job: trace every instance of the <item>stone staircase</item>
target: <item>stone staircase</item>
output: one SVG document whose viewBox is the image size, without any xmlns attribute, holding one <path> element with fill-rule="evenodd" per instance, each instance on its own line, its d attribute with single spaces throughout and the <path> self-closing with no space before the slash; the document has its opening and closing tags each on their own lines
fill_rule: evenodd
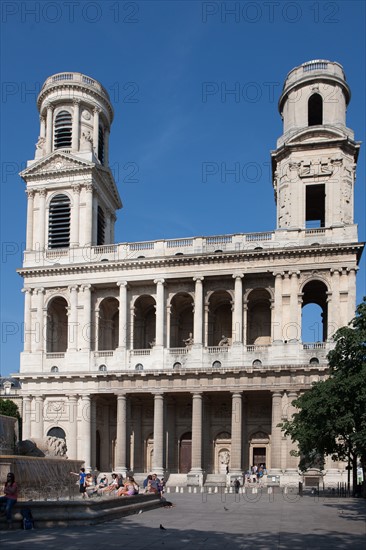
<svg viewBox="0 0 366 550">
<path fill-rule="evenodd" d="M 227 478 L 226 474 L 207 474 L 204 484 L 205 487 L 210 487 L 223 486 L 225 487 L 227 483 Z"/>
<path fill-rule="evenodd" d="M 182 487 L 186 487 L 187 485 L 187 474 L 185 474 L 171 473 L 168 478 L 167 482 L 167 486 L 172 487 L 177 487 L 175 486 Z"/>
</svg>

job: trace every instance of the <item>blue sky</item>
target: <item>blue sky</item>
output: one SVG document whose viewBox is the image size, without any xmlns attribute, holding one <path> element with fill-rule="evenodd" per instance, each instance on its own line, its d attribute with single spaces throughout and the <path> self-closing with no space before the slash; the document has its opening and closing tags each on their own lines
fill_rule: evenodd
<svg viewBox="0 0 366 550">
<path fill-rule="evenodd" d="M 22 280 L 15 272 L 21 266 L 25 237 L 26 196 L 24 184 L 17 174 L 32 157 L 39 132 L 39 120 L 36 105 L 37 92 L 47 76 L 64 71 L 81 72 L 99 80 L 109 91 L 115 110 L 110 142 L 110 157 L 124 206 L 118 215 L 116 242 L 271 230 L 275 228 L 275 207 L 269 169 L 270 153 L 283 129 L 276 104 L 286 75 L 293 67 L 312 59 L 326 59 L 341 62 L 353 94 L 347 116 L 347 125 L 353 129 L 357 140 L 364 140 L 365 103 L 365 3 L 360 1 L 250 2 L 151 1 L 55 2 L 13 2 L 4 0 L 1 4 L 2 13 L 1 82 L 2 86 L 1 181 L 1 322 L 2 334 L 0 374 L 18 372 L 23 310 Z M 360 153 L 356 186 L 355 218 L 359 225 L 359 239 L 365 241 L 365 146 Z M 358 276 L 357 302 L 365 293 L 365 262 L 364 258 Z M 204 178 L 204 163 L 214 163 L 217 173 Z M 239 182 L 229 172 L 235 165 L 240 168 Z M 240 93 L 239 97 L 228 92 L 236 88 Z"/>
</svg>

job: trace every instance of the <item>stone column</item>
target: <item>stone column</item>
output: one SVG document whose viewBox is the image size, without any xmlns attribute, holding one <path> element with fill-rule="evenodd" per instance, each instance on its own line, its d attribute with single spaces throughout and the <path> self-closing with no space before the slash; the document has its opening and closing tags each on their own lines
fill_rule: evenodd
<svg viewBox="0 0 366 550">
<path fill-rule="evenodd" d="M 31 352 L 31 336 L 32 332 L 31 328 L 31 303 L 32 289 L 28 288 L 23 288 L 22 291 L 25 295 L 24 314 L 24 352 Z"/>
<path fill-rule="evenodd" d="M 126 395 L 117 395 L 117 422 L 116 447 L 115 466 L 115 470 L 117 473 L 121 473 L 125 476 L 128 470 L 127 465 L 127 400 Z"/>
<path fill-rule="evenodd" d="M 203 397 L 202 393 L 193 393 L 192 410 L 192 450 L 191 469 L 190 474 L 202 474 L 202 429 L 203 407 Z"/>
<path fill-rule="evenodd" d="M 164 398 L 163 394 L 158 393 L 154 395 L 154 439 L 153 464 L 153 469 L 154 473 L 157 473 L 158 477 L 164 475 L 164 466 L 163 462 L 164 452 Z"/>
<path fill-rule="evenodd" d="M 99 115 L 101 111 L 100 107 L 95 107 L 93 110 L 94 115 L 93 122 L 93 146 L 94 152 L 96 157 L 98 157 L 98 151 L 99 131 Z"/>
<path fill-rule="evenodd" d="M 243 326 L 242 322 L 243 318 L 243 300 L 242 283 L 243 273 L 238 273 L 233 275 L 235 281 L 234 292 L 235 297 L 234 298 L 233 322 L 232 335 L 232 343 L 243 343 Z"/>
<path fill-rule="evenodd" d="M 31 429 L 32 423 L 32 401 L 31 396 L 23 396 L 22 401 L 22 436 L 23 440 L 31 439 L 32 433 Z"/>
<path fill-rule="evenodd" d="M 194 277 L 193 279 L 195 283 L 195 289 L 194 312 L 194 329 L 193 338 L 194 344 L 202 346 L 203 326 L 204 325 L 203 320 L 203 277 Z"/>
<path fill-rule="evenodd" d="M 90 427 L 91 431 L 90 438 L 90 448 L 91 458 L 90 465 L 92 469 L 96 469 L 96 429 L 97 425 L 96 406 L 96 400 L 92 398 L 90 406 L 91 408 L 91 418 Z"/>
<path fill-rule="evenodd" d="M 51 153 L 52 149 L 53 135 L 53 106 L 49 104 L 47 106 L 47 113 L 46 118 L 47 116 L 46 127 L 46 154 L 47 154 Z"/>
<path fill-rule="evenodd" d="M 231 431 L 231 446 L 230 469 L 230 474 L 237 475 L 242 475 L 242 397 L 243 399 L 242 393 L 232 393 L 232 408 Z"/>
<path fill-rule="evenodd" d="M 34 405 L 35 417 L 33 425 L 32 433 L 33 437 L 41 439 L 44 437 L 44 396 L 36 396 L 34 399 Z"/>
<path fill-rule="evenodd" d="M 34 190 L 27 190 L 27 219 L 26 242 L 26 250 L 28 251 L 33 250 L 34 246 L 33 245 L 34 217 L 34 197 L 35 193 Z"/>
<path fill-rule="evenodd" d="M 248 301 L 245 299 L 244 298 L 243 305 L 243 341 L 244 345 L 247 345 L 247 341 L 248 321 Z"/>
<path fill-rule="evenodd" d="M 79 411 L 78 434 L 78 459 L 84 461 L 86 471 L 91 470 L 91 399 L 90 395 L 83 395 L 79 400 Z"/>
<path fill-rule="evenodd" d="M 135 312 L 135 308 L 136 307 L 132 306 L 130 308 L 130 343 L 129 343 L 131 351 L 133 348 L 134 350 L 134 326 Z"/>
<path fill-rule="evenodd" d="M 74 99 L 73 102 L 73 107 L 72 130 L 72 145 L 71 147 L 73 152 L 75 152 L 79 151 L 79 126 L 80 128 L 79 120 L 79 116 L 80 100 L 78 99 Z"/>
<path fill-rule="evenodd" d="M 356 303 L 356 272 L 359 268 L 347 268 L 348 282 L 348 298 L 347 302 L 348 304 L 348 315 L 347 324 L 352 320 L 355 315 Z"/>
<path fill-rule="evenodd" d="M 157 279 L 153 281 L 157 285 L 156 294 L 157 299 L 156 310 L 156 334 L 155 343 L 156 347 L 160 347 L 164 346 L 164 279 Z"/>
<path fill-rule="evenodd" d="M 272 393 L 272 420 L 271 443 L 271 467 L 270 469 L 271 473 L 279 473 L 281 469 L 281 447 L 282 435 L 281 428 L 277 427 L 278 424 L 282 422 L 282 394 L 276 391 Z"/>
<path fill-rule="evenodd" d="M 67 442 L 67 455 L 69 459 L 77 459 L 77 395 L 68 395 L 68 413 L 69 417 L 68 422 L 68 434 L 66 442 Z"/>
<path fill-rule="evenodd" d="M 78 332 L 77 327 L 78 322 L 77 321 L 77 310 L 78 286 L 71 286 L 68 288 L 70 297 L 70 305 L 68 323 L 68 351 L 76 351 L 78 346 L 77 335 Z"/>
<path fill-rule="evenodd" d="M 104 166 L 108 167 L 109 163 L 109 138 L 110 132 L 108 128 L 105 128 L 104 133 Z"/>
<path fill-rule="evenodd" d="M 282 273 L 273 273 L 275 278 L 274 293 L 274 305 L 273 328 L 273 343 L 279 343 L 283 342 L 282 323 Z"/>
<path fill-rule="evenodd" d="M 39 207 L 38 230 L 38 247 L 40 251 L 43 251 L 45 247 L 46 222 L 46 190 L 46 188 L 39 189 Z"/>
<path fill-rule="evenodd" d="M 81 319 L 82 319 L 81 324 L 78 319 L 78 347 L 83 351 L 90 351 L 91 347 L 92 330 L 91 321 L 91 294 L 92 286 L 89 284 L 86 285 L 81 285 L 79 288 L 79 300 L 82 305 L 83 311 Z"/>
<path fill-rule="evenodd" d="M 340 271 L 331 269 L 330 271 L 331 275 L 331 295 L 330 310 L 328 316 L 327 339 L 330 339 L 337 329 L 341 327 L 340 320 Z"/>
<path fill-rule="evenodd" d="M 92 237 L 93 219 L 93 185 L 90 183 L 85 186 L 85 217 L 84 238 L 80 244 L 82 245 L 91 246 L 93 243 Z"/>
<path fill-rule="evenodd" d="M 45 341 L 45 335 L 48 328 L 44 326 L 44 295 L 45 291 L 44 288 L 37 288 L 36 293 L 38 298 L 37 301 L 37 323 L 35 336 L 36 338 L 36 351 L 41 352 L 39 351 L 44 351 L 45 347 L 44 345 Z"/>
<path fill-rule="evenodd" d="M 81 186 L 77 184 L 72 186 L 73 192 L 73 205 L 71 211 L 70 239 L 70 245 L 75 247 L 79 246 L 79 231 L 80 209 L 80 198 Z"/>
<path fill-rule="evenodd" d="M 291 275 L 290 298 L 290 316 L 292 328 L 291 329 L 291 340 L 301 340 L 301 324 L 299 321 L 299 315 L 298 292 L 298 276 L 299 272 L 292 272 Z"/>
<path fill-rule="evenodd" d="M 119 288 L 119 341 L 118 346 L 120 350 L 127 348 L 127 293 L 128 285 L 126 281 L 121 281 L 116 284 Z"/>
<path fill-rule="evenodd" d="M 209 337 L 208 332 L 209 308 L 209 304 L 205 303 L 204 308 L 204 347 L 208 347 L 208 343 Z"/>
<path fill-rule="evenodd" d="M 39 120 L 40 118 L 40 137 L 42 138 L 46 138 L 46 121 L 45 116 L 41 115 L 40 114 Z"/>
</svg>

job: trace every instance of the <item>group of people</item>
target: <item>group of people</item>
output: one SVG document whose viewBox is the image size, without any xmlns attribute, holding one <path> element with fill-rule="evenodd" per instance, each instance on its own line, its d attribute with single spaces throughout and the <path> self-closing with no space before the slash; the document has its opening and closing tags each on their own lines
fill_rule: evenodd
<svg viewBox="0 0 366 550">
<path fill-rule="evenodd" d="M 143 483 L 144 492 L 146 493 L 150 493 L 162 495 L 164 492 L 165 485 L 166 483 L 163 477 L 160 480 L 155 472 L 154 474 L 149 474 Z"/>
<path fill-rule="evenodd" d="M 108 494 L 120 497 L 121 496 L 132 496 L 139 493 L 139 486 L 131 475 L 125 478 L 120 474 L 112 473 L 112 479 L 109 483 L 107 476 L 103 474 L 99 480 L 90 473 L 85 473 L 85 468 L 81 468 L 79 473 L 73 472 L 69 474 L 78 476 L 79 491 L 83 499 L 90 498 L 94 495 L 98 495 L 100 496 Z"/>
<path fill-rule="evenodd" d="M 262 464 L 256 465 L 256 464 L 251 467 L 251 469 L 247 471 L 245 476 L 248 483 L 258 483 L 262 481 L 263 476 L 267 474 L 267 471 L 264 464 Z"/>
</svg>

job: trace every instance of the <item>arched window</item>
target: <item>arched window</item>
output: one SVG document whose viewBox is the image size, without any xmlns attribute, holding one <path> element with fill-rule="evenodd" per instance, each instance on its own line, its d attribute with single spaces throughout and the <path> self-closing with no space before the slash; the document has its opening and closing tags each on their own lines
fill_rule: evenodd
<svg viewBox="0 0 366 550">
<path fill-rule="evenodd" d="M 71 114 L 67 111 L 63 110 L 58 113 L 55 119 L 54 142 L 54 149 L 64 148 L 71 147 L 72 141 L 72 118 Z"/>
<path fill-rule="evenodd" d="M 55 437 L 66 440 L 66 435 L 64 430 L 60 427 L 53 427 L 47 431 L 47 436 L 51 436 Z"/>
<path fill-rule="evenodd" d="M 49 210 L 48 246 L 50 249 L 59 248 L 68 248 L 70 244 L 70 200 L 66 195 L 58 194 L 51 200 Z"/>
<path fill-rule="evenodd" d="M 98 137 L 98 159 L 100 160 L 101 164 L 104 164 L 104 130 L 102 126 L 99 126 Z"/>
<path fill-rule="evenodd" d="M 322 97 L 318 94 L 314 92 L 309 99 L 308 104 L 308 126 L 319 125 L 323 125 L 323 101 Z"/>
<path fill-rule="evenodd" d="M 97 229 L 97 246 L 105 244 L 105 224 L 106 226 L 105 219 L 105 215 L 103 210 L 99 205 L 98 208 Z"/>
</svg>

